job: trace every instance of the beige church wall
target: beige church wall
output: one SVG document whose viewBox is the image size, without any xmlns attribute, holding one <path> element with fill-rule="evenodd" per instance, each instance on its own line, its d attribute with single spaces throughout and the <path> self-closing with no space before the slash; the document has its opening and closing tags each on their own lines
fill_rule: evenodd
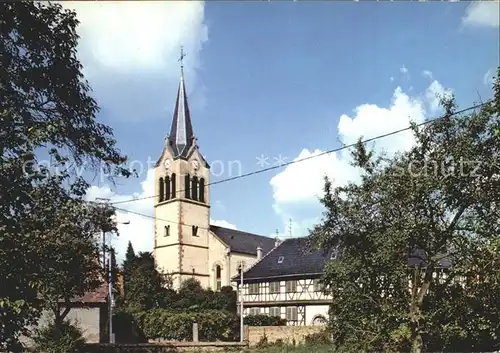
<svg viewBox="0 0 500 353">
<path fill-rule="evenodd" d="M 210 232 L 209 241 L 209 259 L 210 281 L 209 283 L 211 288 L 216 288 L 216 278 L 215 267 L 218 263 L 222 267 L 221 276 L 221 285 L 224 286 L 232 285 L 236 287 L 235 283 L 231 283 L 231 278 L 238 274 L 238 266 L 242 260 L 246 269 L 255 263 L 257 257 L 251 255 L 236 253 L 232 253 L 228 258 L 227 254 L 228 248 L 217 236 Z"/>
<path fill-rule="evenodd" d="M 244 269 L 245 271 L 251 267 L 257 260 L 256 261 L 256 256 L 248 255 L 249 254 L 232 253 L 230 259 L 230 266 L 231 278 L 235 276 L 239 273 L 238 270 L 239 265 L 243 261 L 244 265 Z M 232 284 L 234 288 L 236 288 L 236 284 L 234 281 Z"/>
<path fill-rule="evenodd" d="M 179 246 L 174 245 L 174 246 L 165 247 L 161 248 L 156 248 L 154 251 L 154 255 L 157 268 L 159 271 L 168 274 L 168 273 L 179 272 Z"/>
<path fill-rule="evenodd" d="M 209 208 L 202 204 L 192 201 L 182 199 L 180 207 L 180 215 L 179 219 L 182 224 L 182 242 L 186 244 L 190 244 L 208 247 L 209 217 Z M 198 226 L 197 236 L 193 236 L 192 226 Z"/>
<path fill-rule="evenodd" d="M 155 247 L 159 247 L 170 244 L 174 244 L 178 242 L 178 236 L 177 238 L 178 228 L 178 203 L 172 203 L 167 204 L 163 204 L 156 208 L 155 213 L 156 217 L 155 226 Z M 170 226 L 169 231 L 169 235 L 165 237 L 165 226 Z"/>
<path fill-rule="evenodd" d="M 212 289 L 216 289 L 216 274 L 215 269 L 216 265 L 221 265 L 221 282 L 222 286 L 228 285 L 228 275 L 229 277 L 227 262 L 227 256 L 228 247 L 213 233 L 209 231 L 209 266 L 210 280 L 209 285 Z"/>
</svg>

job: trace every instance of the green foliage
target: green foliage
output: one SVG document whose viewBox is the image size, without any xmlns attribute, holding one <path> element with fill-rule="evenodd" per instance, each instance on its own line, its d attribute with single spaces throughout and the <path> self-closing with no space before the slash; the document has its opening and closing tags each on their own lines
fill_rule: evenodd
<svg viewBox="0 0 500 353">
<path fill-rule="evenodd" d="M 186 340 L 192 340 L 192 329 L 193 323 L 198 323 L 200 340 L 211 341 L 217 340 L 228 341 L 235 339 L 238 331 L 239 318 L 234 314 L 229 312 L 217 310 L 209 310 L 202 312 L 194 312 L 188 313 L 174 312 L 163 309 L 154 309 L 136 315 L 145 334 L 149 339 Z"/>
<path fill-rule="evenodd" d="M 85 343 L 81 330 L 77 327 L 66 321 L 57 326 L 53 323 L 38 330 L 35 337 L 33 337 L 38 352 L 43 353 L 76 353 L 83 352 L 83 348 Z"/>
<path fill-rule="evenodd" d="M 126 284 L 126 290 L 123 307 L 130 312 L 134 312 L 147 310 L 155 308 L 162 308 L 172 301 L 175 293 L 170 287 L 171 283 L 168 282 L 168 278 L 160 273 L 156 270 L 153 256 L 148 252 L 141 252 L 133 261 L 132 265 L 129 269 L 129 278 Z"/>
<path fill-rule="evenodd" d="M 220 292 L 215 292 L 209 289 L 207 290 L 203 289 L 200 284 L 196 279 L 190 278 L 182 282 L 179 290 L 175 296 L 169 301 L 165 307 L 172 310 L 179 310 L 191 312 L 210 310 L 223 310 L 235 313 L 236 311 L 236 292 L 230 287 L 223 287 Z"/>
<path fill-rule="evenodd" d="M 413 128 L 415 143 L 409 151 L 392 156 L 376 157 L 359 143 L 354 153 L 354 164 L 362 174 L 360 182 L 334 188 L 330 180 L 326 180 L 323 201 L 325 208 L 324 220 L 312 231 L 311 240 L 318 248 L 340 250 L 337 259 L 326 266 L 324 282 L 334 294 L 330 314 L 334 342 L 353 351 L 451 351 L 487 351 L 500 341 L 500 284 L 499 264 L 500 204 L 499 172 L 500 142 L 496 133 L 500 124 L 500 80 L 497 76 L 493 101 L 466 116 L 452 116 L 455 106 L 454 100 L 442 101 L 448 117 L 424 126 Z M 450 259 L 453 266 L 442 269 L 442 259 Z M 447 278 L 432 277 L 434 272 L 443 272 Z M 415 265 L 409 266 L 408 258 L 413 256 Z M 416 256 L 415 249 L 422 252 Z"/>
<path fill-rule="evenodd" d="M 259 314 L 261 315 L 249 315 L 244 317 L 244 325 L 255 326 L 285 326 L 286 324 L 286 319 L 283 319 L 277 316 L 271 316 L 265 315 Z"/>
<path fill-rule="evenodd" d="M 123 271 L 123 285 L 124 287 L 123 290 L 125 296 L 127 289 L 127 284 L 129 283 L 131 275 L 135 262 L 137 258 L 131 242 L 129 240 L 126 252 L 125 258 L 122 265 Z"/>
<path fill-rule="evenodd" d="M 145 335 L 135 317 L 131 313 L 121 310 L 114 313 L 113 318 L 113 331 L 115 335 L 115 343 L 147 343 L 147 339 Z M 105 337 L 110 337 L 108 332 L 109 327 L 108 320 L 104 334 Z"/>
<path fill-rule="evenodd" d="M 331 334 L 329 331 L 325 330 L 320 332 L 310 334 L 305 336 L 304 339 L 304 343 L 307 345 L 324 345 L 331 344 L 332 342 L 331 338 Z"/>
<path fill-rule="evenodd" d="M 92 287 L 95 277 L 92 265 L 82 257 L 93 252 L 93 241 L 89 233 L 99 225 L 106 229 L 114 228 L 108 217 L 99 217 L 97 210 L 88 207 L 84 199 L 88 184 L 78 172 L 83 169 L 90 172 L 104 173 L 112 179 L 116 176 L 131 174 L 123 165 L 127 160 L 116 147 L 111 128 L 96 121 L 97 105 L 90 95 L 90 88 L 82 74 L 82 66 L 76 56 L 78 40 L 76 13 L 63 9 L 59 3 L 28 2 L 5 2 L 0 4 L 0 51 L 2 55 L 0 69 L 0 126 L 0 239 L 0 321 L 0 349 L 15 350 L 19 336 L 29 324 L 34 324 L 43 305 L 52 307 L 57 298 L 67 301 L 73 295 Z M 39 166 L 37 158 L 40 154 L 51 159 L 51 166 Z M 74 248 L 82 245 L 82 256 Z M 71 275 L 68 281 L 64 281 L 65 275 Z"/>
</svg>

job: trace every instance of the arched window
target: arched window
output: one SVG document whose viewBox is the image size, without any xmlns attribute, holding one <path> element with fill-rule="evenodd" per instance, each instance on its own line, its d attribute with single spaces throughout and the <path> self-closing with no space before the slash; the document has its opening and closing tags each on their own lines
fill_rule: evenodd
<svg viewBox="0 0 500 353">
<path fill-rule="evenodd" d="M 198 180 L 197 176 L 195 176 L 192 178 L 191 185 L 191 191 L 192 193 L 191 198 L 196 201 L 197 199 L 198 201 Z"/>
<path fill-rule="evenodd" d="M 164 180 L 161 176 L 159 179 L 159 202 L 162 202 L 164 199 Z"/>
<path fill-rule="evenodd" d="M 176 174 L 174 173 L 172 173 L 171 178 L 171 186 L 172 184 L 171 192 L 172 198 L 176 198 Z"/>
<path fill-rule="evenodd" d="M 166 190 L 165 195 L 165 200 L 169 200 L 171 197 L 171 184 L 170 177 L 168 176 L 166 176 L 165 181 L 165 186 Z"/>
<path fill-rule="evenodd" d="M 166 237 L 170 236 L 170 225 L 166 225 L 164 228 L 164 237 Z"/>
<path fill-rule="evenodd" d="M 215 287 L 217 291 L 220 291 L 222 286 L 221 283 L 221 267 L 220 265 L 216 265 L 215 270 L 215 281 L 216 279 Z"/>
<path fill-rule="evenodd" d="M 199 201 L 201 202 L 205 202 L 205 180 L 204 178 L 200 178 L 199 183 Z"/>
<path fill-rule="evenodd" d="M 185 180 L 184 179 L 185 198 L 189 199 L 190 197 L 190 178 L 189 174 L 186 174 L 184 178 Z"/>
</svg>

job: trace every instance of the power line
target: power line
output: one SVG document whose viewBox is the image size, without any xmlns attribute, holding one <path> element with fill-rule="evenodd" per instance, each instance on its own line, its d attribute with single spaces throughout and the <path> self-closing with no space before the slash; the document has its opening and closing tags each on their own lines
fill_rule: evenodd
<svg viewBox="0 0 500 353">
<path fill-rule="evenodd" d="M 243 174 L 236 176 L 204 184 L 206 187 L 244 178 L 262 173 L 280 168 L 326 155 L 344 150 L 350 148 L 355 147 L 359 142 L 354 143 L 337 148 L 325 151 L 321 153 L 284 163 Z M 423 126 L 446 118 L 450 118 L 457 115 L 483 106 L 492 102 L 490 99 L 489 101 L 479 104 L 454 112 L 451 114 L 446 114 L 437 118 L 425 121 L 414 126 L 416 127 Z M 362 145 L 373 141 L 400 133 L 411 129 L 412 125 L 404 128 L 380 135 L 361 141 Z M 143 197 L 113 202 L 110 204 L 114 205 L 133 202 L 156 197 L 160 195 L 152 195 Z M 185 190 L 180 190 L 177 192 L 181 193 Z"/>
<path fill-rule="evenodd" d="M 112 207 L 116 210 L 129 213 L 148 218 L 155 220 L 159 220 L 164 222 L 171 223 L 177 225 L 191 226 L 195 226 L 197 225 L 188 224 L 180 222 L 167 220 L 157 217 L 146 214 L 140 212 L 134 211 L 129 210 L 113 206 L 110 207 Z M 199 230 L 200 229 L 210 230 L 210 228 L 208 227 L 197 226 Z"/>
</svg>

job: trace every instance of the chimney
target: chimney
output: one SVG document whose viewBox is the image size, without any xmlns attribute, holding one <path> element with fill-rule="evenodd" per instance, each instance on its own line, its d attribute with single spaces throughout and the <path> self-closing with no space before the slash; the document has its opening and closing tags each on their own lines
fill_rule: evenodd
<svg viewBox="0 0 500 353">
<path fill-rule="evenodd" d="M 259 245 L 259 247 L 257 247 L 257 260 L 259 261 L 262 257 L 262 249 Z"/>
<path fill-rule="evenodd" d="M 281 243 L 280 239 L 277 237 L 275 239 L 275 247 L 278 247 Z"/>
</svg>

